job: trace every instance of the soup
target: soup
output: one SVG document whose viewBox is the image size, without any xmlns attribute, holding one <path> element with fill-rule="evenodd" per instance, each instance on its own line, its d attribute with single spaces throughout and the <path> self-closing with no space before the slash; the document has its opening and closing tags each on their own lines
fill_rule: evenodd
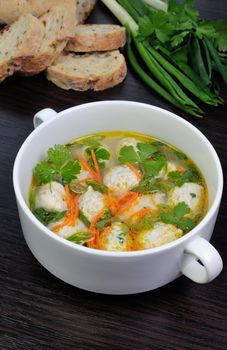
<svg viewBox="0 0 227 350">
<path fill-rule="evenodd" d="M 54 233 L 72 242 L 91 248 L 112 251 L 130 251 L 148 249 L 158 247 L 175 240 L 181 237 L 195 227 L 203 218 L 207 209 L 208 196 L 205 182 L 202 175 L 192 160 L 179 150 L 153 137 L 136 133 L 122 132 L 108 132 L 85 136 L 65 145 L 56 145 L 48 150 L 46 158 L 35 166 L 29 197 L 30 208 L 34 215 L 48 228 Z"/>
</svg>

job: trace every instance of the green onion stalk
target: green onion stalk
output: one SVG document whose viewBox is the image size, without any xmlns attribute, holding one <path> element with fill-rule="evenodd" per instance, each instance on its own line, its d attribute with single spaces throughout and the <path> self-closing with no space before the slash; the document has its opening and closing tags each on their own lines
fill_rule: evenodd
<svg viewBox="0 0 227 350">
<path fill-rule="evenodd" d="M 137 10 L 137 12 L 128 0 L 119 0 L 119 4 L 116 0 L 101 0 L 106 6 L 115 16 L 120 22 L 128 30 L 129 36 L 133 38 L 133 41 L 139 55 L 146 65 L 152 76 L 148 75 L 139 64 L 133 52 L 133 45 L 130 39 L 128 41 L 127 51 L 129 60 L 133 68 L 142 80 L 153 90 L 159 94 L 165 99 L 180 109 L 196 117 L 202 117 L 203 112 L 184 92 L 172 77 L 170 73 L 176 77 L 181 83 L 183 85 L 187 87 L 189 91 L 208 104 L 210 97 L 205 94 L 207 93 L 200 94 L 199 88 L 196 87 L 190 79 L 185 76 L 166 60 L 155 50 L 148 44 L 143 43 L 138 40 L 138 32 L 139 28 L 137 23 L 139 11 L 143 11 L 145 9 L 140 1 L 135 0 L 134 4 Z M 154 80 L 155 78 L 159 83 L 159 84 Z"/>
</svg>

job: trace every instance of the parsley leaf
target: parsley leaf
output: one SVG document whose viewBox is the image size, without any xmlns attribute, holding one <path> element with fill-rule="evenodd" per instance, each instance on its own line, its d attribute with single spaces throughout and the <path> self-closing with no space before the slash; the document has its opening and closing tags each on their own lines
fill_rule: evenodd
<svg viewBox="0 0 227 350">
<path fill-rule="evenodd" d="M 157 160 L 148 160 L 143 163 L 143 166 L 145 171 L 148 176 L 157 176 L 161 170 L 166 164 L 166 160 L 164 159 L 159 159 Z"/>
<path fill-rule="evenodd" d="M 172 214 L 167 212 L 161 212 L 160 216 L 161 216 L 162 221 L 167 224 L 176 224 L 178 221 L 176 217 Z"/>
<path fill-rule="evenodd" d="M 43 160 L 45 161 L 42 161 L 38 164 L 36 165 L 35 169 L 35 173 L 38 177 L 40 179 L 41 183 L 47 183 L 53 180 L 56 174 L 55 168 L 54 170 L 51 165 L 48 161 Z"/>
<path fill-rule="evenodd" d="M 195 224 L 192 219 L 188 218 L 189 219 L 181 220 L 178 224 L 178 225 L 183 231 L 187 231 L 192 230 L 195 226 Z"/>
<path fill-rule="evenodd" d="M 185 183 L 183 177 L 183 175 L 177 171 L 173 171 L 168 173 L 168 179 L 177 186 L 180 187 Z"/>
<path fill-rule="evenodd" d="M 182 32 L 177 34 L 172 37 L 171 41 L 171 45 L 173 48 L 177 47 L 183 42 L 185 38 L 190 32 L 189 30 L 185 30 L 187 31 L 182 31 Z"/>
<path fill-rule="evenodd" d="M 157 191 L 166 192 L 173 188 L 174 186 L 174 184 L 170 183 L 167 181 L 160 178 L 156 178 L 149 176 L 144 176 L 141 181 L 139 185 L 135 186 L 131 191 L 142 193 L 152 193 Z"/>
<path fill-rule="evenodd" d="M 66 211 L 60 212 L 56 211 L 52 211 L 41 208 L 39 208 L 33 210 L 33 213 L 40 222 L 46 226 L 50 223 L 52 222 L 56 222 L 60 220 L 66 215 Z"/>
<path fill-rule="evenodd" d="M 163 222 L 167 224 L 173 224 L 177 226 L 183 230 L 184 231 L 188 231 L 192 229 L 195 225 L 194 221 L 190 218 L 182 219 L 186 214 L 190 213 L 190 209 L 186 203 L 184 202 L 180 202 L 175 206 L 171 212 L 162 212 L 161 211 L 160 216 Z"/>
<path fill-rule="evenodd" d="M 61 175 L 63 179 L 66 183 L 70 183 L 76 176 L 74 175 L 79 173 L 81 169 L 80 164 L 76 161 L 72 160 L 67 163 L 66 164 L 60 171 L 61 171 Z"/>
<path fill-rule="evenodd" d="M 78 161 L 74 160 L 70 151 L 63 145 L 56 145 L 48 150 L 48 159 L 44 160 L 37 164 L 34 171 L 41 183 L 46 183 L 50 182 L 54 180 L 62 181 L 68 183 L 73 179 L 75 179 L 77 174 L 81 171 L 81 167 Z"/>
<path fill-rule="evenodd" d="M 141 161 L 143 161 L 150 158 L 154 153 L 158 152 L 158 150 L 156 146 L 152 144 L 146 143 L 139 143 L 137 144 L 137 148 L 138 148 Z"/>
<path fill-rule="evenodd" d="M 72 159 L 72 156 L 69 150 L 63 145 L 55 145 L 54 148 L 50 148 L 48 151 L 48 154 L 49 162 L 53 164 L 57 172 L 59 172 L 62 166 L 70 159 Z"/>
<path fill-rule="evenodd" d="M 189 213 L 190 211 L 190 209 L 188 205 L 184 202 L 181 202 L 176 205 L 178 206 L 175 206 L 173 210 L 173 214 L 178 221 L 185 215 Z"/>
<path fill-rule="evenodd" d="M 200 39 L 202 39 L 204 35 L 205 36 L 208 38 L 213 39 L 215 39 L 217 35 L 217 33 L 213 23 L 209 20 L 203 20 L 198 23 L 196 30 L 196 36 Z"/>
<path fill-rule="evenodd" d="M 161 43 L 164 43 L 168 41 L 171 37 L 174 32 L 174 24 L 169 21 L 168 14 L 163 11 L 159 10 L 152 10 L 151 12 L 150 10 L 149 18 L 152 25 L 153 25 L 156 37 Z"/>
<path fill-rule="evenodd" d="M 199 175 L 195 168 L 189 168 L 182 174 L 177 171 L 173 171 L 168 173 L 168 179 L 174 184 L 179 187 L 180 187 L 186 183 L 189 182 L 193 182 L 197 183 L 201 182 L 200 176 Z"/>
<path fill-rule="evenodd" d="M 135 150 L 133 146 L 125 146 L 121 148 L 119 158 L 119 162 L 122 164 L 129 162 L 130 163 L 139 163 L 143 168 L 147 176 L 157 176 L 159 172 L 166 164 L 166 157 L 162 154 L 158 152 L 158 148 L 154 144 L 144 143 L 138 143 L 137 147 L 138 151 Z"/>
<path fill-rule="evenodd" d="M 119 157 L 119 161 L 121 164 L 128 163 L 126 162 L 132 163 L 132 164 L 140 161 L 140 159 L 138 155 L 133 146 L 125 146 L 121 148 Z"/>
<path fill-rule="evenodd" d="M 144 16 L 139 19 L 139 35 L 141 35 L 143 37 L 147 37 L 154 33 L 154 27 L 150 20 L 148 16 Z"/>
</svg>

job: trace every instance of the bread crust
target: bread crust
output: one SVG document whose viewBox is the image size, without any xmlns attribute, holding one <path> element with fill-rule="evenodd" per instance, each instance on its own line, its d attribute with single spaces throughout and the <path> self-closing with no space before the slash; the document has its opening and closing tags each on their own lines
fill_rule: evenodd
<svg viewBox="0 0 227 350">
<path fill-rule="evenodd" d="M 120 62 L 119 63 L 115 70 L 101 75 L 95 72 L 88 77 L 76 76 L 76 74 L 73 76 L 65 71 L 59 69 L 54 65 L 48 68 L 47 73 L 47 79 L 51 81 L 56 85 L 61 88 L 67 90 L 72 89 L 78 91 L 85 91 L 89 90 L 100 91 L 113 87 L 121 83 L 125 79 L 127 72 L 127 68 L 124 56 L 119 53 Z"/>
<path fill-rule="evenodd" d="M 60 3 L 66 4 L 70 4 L 70 6 L 73 2 L 75 6 L 75 0 L 0 0 L 0 22 L 2 23 L 6 23 L 8 24 L 14 22 L 16 19 L 25 14 L 30 13 L 37 17 L 39 17 L 49 10 L 51 7 Z"/>
<path fill-rule="evenodd" d="M 85 25 L 80 25 L 76 27 L 76 31 L 74 37 L 70 39 L 65 49 L 66 51 L 77 52 L 86 52 L 105 51 L 109 51 L 113 50 L 118 49 L 124 46 L 126 42 L 126 35 L 125 28 L 120 26 L 106 25 L 91 25 L 87 24 Z M 104 29 L 109 28 L 110 31 L 112 27 L 116 29 L 111 32 L 106 31 L 101 32 L 102 27 Z M 80 30 L 84 27 L 85 31 Z"/>
<path fill-rule="evenodd" d="M 33 57 L 35 56 L 41 44 L 43 38 L 44 32 L 44 28 L 41 22 L 36 18 L 29 14 L 21 17 L 18 21 L 26 20 L 26 16 L 30 16 L 31 22 L 31 27 L 28 29 L 26 34 L 25 34 L 17 47 L 17 51 L 8 59 L 6 58 L 0 65 L 0 82 L 4 80 L 4 79 L 20 69 L 22 66 L 24 64 Z M 4 34 L 10 27 L 6 27 L 1 33 L 0 39 L 4 40 Z M 11 28 L 13 28 L 12 24 Z"/>
<path fill-rule="evenodd" d="M 50 9 L 47 13 L 40 17 L 40 20 L 46 28 L 46 25 L 49 31 L 51 22 L 47 25 L 48 17 L 50 22 L 52 18 L 52 15 L 56 16 L 58 21 L 59 16 L 63 20 L 61 28 L 56 32 L 55 36 L 52 41 L 41 47 L 36 56 L 35 56 L 29 61 L 24 64 L 20 72 L 21 75 L 31 76 L 39 73 L 43 71 L 53 63 L 61 53 L 64 49 L 67 43 L 69 36 L 74 32 L 75 28 L 75 16 L 72 10 L 71 6 L 67 6 L 57 5 Z M 54 21 L 52 28 L 53 32 L 57 30 L 54 27 L 55 23 Z"/>
<path fill-rule="evenodd" d="M 38 74 L 43 71 L 47 69 L 59 56 L 64 49 L 67 43 L 67 39 L 63 41 L 55 44 L 55 48 L 53 52 L 38 54 L 34 56 L 30 59 L 25 62 L 22 67 L 20 71 L 19 70 L 20 75 L 27 76 L 32 76 Z"/>
<path fill-rule="evenodd" d="M 78 24 L 83 24 L 88 17 L 91 13 L 93 10 L 95 6 L 95 0 L 76 0 L 76 9 L 77 7 L 76 14 L 76 19 Z"/>
</svg>

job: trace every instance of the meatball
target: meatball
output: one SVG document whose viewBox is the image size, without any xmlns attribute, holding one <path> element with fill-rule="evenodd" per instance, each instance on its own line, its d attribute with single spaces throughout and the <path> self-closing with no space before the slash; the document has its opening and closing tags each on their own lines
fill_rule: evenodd
<svg viewBox="0 0 227 350">
<path fill-rule="evenodd" d="M 204 189 L 201 185 L 194 183 L 189 182 L 191 183 L 186 183 L 182 186 L 180 187 L 176 187 L 170 192 L 169 197 L 169 205 L 174 206 L 175 206 L 180 202 L 184 202 L 188 205 L 191 210 L 190 214 L 194 215 L 198 213 L 202 208 L 204 204 L 204 195 L 205 197 Z"/>
<path fill-rule="evenodd" d="M 133 171 L 126 165 L 119 165 L 114 167 L 107 169 L 103 179 L 104 184 L 112 191 L 114 195 L 118 196 L 123 194 L 127 192 L 140 183 L 137 177 Z"/>
<path fill-rule="evenodd" d="M 100 237 L 99 248 L 103 250 L 114 251 L 126 251 L 131 250 L 132 246 L 132 239 L 130 235 L 127 231 L 127 230 L 126 226 L 122 223 L 118 222 L 115 222 L 110 228 L 110 230 L 103 233 Z"/>
<path fill-rule="evenodd" d="M 145 231 L 142 232 L 137 235 L 135 241 L 135 245 L 137 249 L 146 249 L 158 247 L 175 240 L 179 238 L 183 235 L 183 231 L 175 226 L 171 224 L 167 224 L 159 222 L 156 222 L 153 229 Z"/>
<path fill-rule="evenodd" d="M 59 183 L 54 181 L 54 182 L 49 183 L 42 185 L 41 186 L 37 188 L 35 195 L 35 207 L 36 209 L 41 208 L 43 208 L 47 210 L 59 211 L 63 211 L 67 210 L 67 205 L 65 199 L 66 195 L 65 190 L 62 184 Z"/>
<path fill-rule="evenodd" d="M 79 208 L 87 218 L 90 221 L 92 221 L 96 215 L 102 211 L 105 207 L 106 206 L 105 199 L 104 195 L 97 191 L 94 191 L 92 187 L 90 185 L 87 190 L 84 194 L 82 194 L 79 200 Z"/>
<path fill-rule="evenodd" d="M 58 232 L 55 233 L 64 238 L 68 238 L 69 237 L 75 233 L 83 231 L 83 232 L 87 232 L 88 230 L 86 226 L 84 225 L 82 221 L 78 219 L 75 225 L 73 226 L 66 226 L 62 227 Z M 48 228 L 51 230 L 57 225 L 62 223 L 64 221 L 62 220 L 57 222 L 51 223 L 48 226 Z"/>
</svg>

